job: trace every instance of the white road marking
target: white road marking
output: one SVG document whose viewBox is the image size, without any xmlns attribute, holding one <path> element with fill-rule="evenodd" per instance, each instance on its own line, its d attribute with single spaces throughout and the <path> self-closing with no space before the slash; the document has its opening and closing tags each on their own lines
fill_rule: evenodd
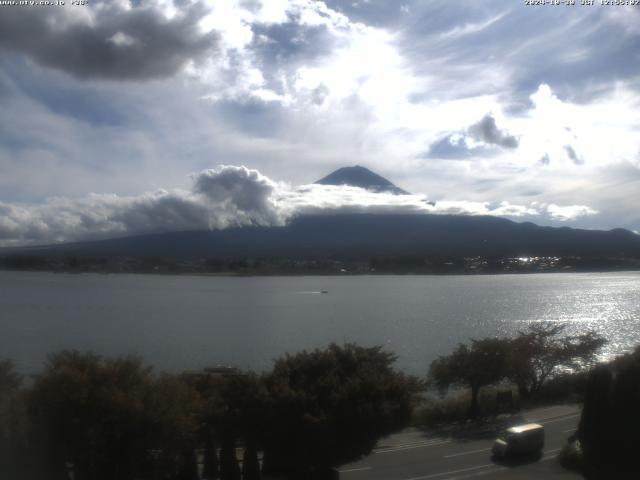
<svg viewBox="0 0 640 480">
<path fill-rule="evenodd" d="M 552 453 L 558 452 L 563 449 L 561 447 L 546 451 L 543 452 L 543 455 L 548 455 Z"/>
<path fill-rule="evenodd" d="M 507 468 L 492 463 L 461 469 L 415 477 L 409 478 L 404 480 L 426 480 L 431 478 L 444 477 L 448 475 L 462 473 L 464 476 L 459 476 L 447 477 L 441 480 L 460 480 L 465 478 L 469 478 L 487 475 L 488 474 L 506 470 Z M 543 452 L 543 458 L 539 461 L 545 461 L 553 459 L 557 457 L 557 455 L 549 455 L 555 453 L 561 450 L 561 448 L 557 448 Z M 475 472 L 465 475 L 465 473 L 477 470 L 487 469 L 488 468 L 492 469 L 481 472 Z"/>
<path fill-rule="evenodd" d="M 480 449 L 462 452 L 448 455 L 445 455 L 444 458 L 451 458 L 461 456 L 468 455 L 476 453 L 486 452 L 491 450 L 491 448 L 483 448 L 485 449 Z"/>
<path fill-rule="evenodd" d="M 474 472 L 469 474 L 465 474 L 461 476 L 449 477 L 440 480 L 462 480 L 471 478 L 475 478 L 503 471 L 509 470 L 509 467 L 497 467 L 495 468 L 482 471 L 478 472 Z M 546 461 L 556 459 L 559 455 L 552 455 L 548 456 L 544 456 L 540 461 Z"/>
<path fill-rule="evenodd" d="M 451 441 L 451 439 L 443 438 L 432 438 L 434 439 L 423 440 L 411 441 L 413 442 L 399 443 L 380 446 L 377 450 L 384 450 L 392 448 L 403 447 L 407 446 L 420 445 L 439 443 L 446 441 Z"/>
<path fill-rule="evenodd" d="M 567 433 L 574 432 L 578 429 L 574 428 L 572 429 L 564 430 L 563 433 Z"/>
<path fill-rule="evenodd" d="M 339 470 L 340 473 L 347 473 L 351 472 L 364 471 L 370 470 L 373 468 L 371 467 L 357 467 L 359 468 L 343 469 Z"/>
<path fill-rule="evenodd" d="M 544 421 L 542 421 L 538 422 L 544 425 L 544 424 L 553 423 L 555 422 L 567 420 L 573 418 L 578 417 L 581 415 L 579 414 L 575 414 L 573 415 L 567 416 L 550 420 Z"/>
<path fill-rule="evenodd" d="M 444 476 L 458 473 L 462 473 L 471 471 L 491 467 L 495 467 L 495 464 L 491 463 L 492 464 L 487 464 L 456 470 L 426 475 L 424 476 L 414 477 L 404 480 L 423 480 L 440 477 Z"/>
<path fill-rule="evenodd" d="M 388 453 L 419 448 L 425 448 L 429 447 L 442 445 L 444 444 L 451 443 L 451 440 L 443 440 L 443 441 L 428 443 L 422 443 L 405 446 L 391 447 L 383 449 L 375 450 L 372 454 L 377 454 Z"/>
<path fill-rule="evenodd" d="M 557 414 L 545 417 L 534 417 L 538 420 L 542 420 L 554 418 L 563 416 L 567 415 L 571 415 L 573 414 L 569 412 L 572 410 L 575 412 L 576 411 L 580 409 L 578 409 L 565 409 L 565 411 L 566 412 L 566 410 L 570 410 L 567 413 L 557 413 Z M 554 411 L 555 409 L 556 413 L 558 411 L 556 407 L 551 407 L 546 409 L 538 410 L 538 413 L 542 413 L 542 412 L 547 410 Z"/>
<path fill-rule="evenodd" d="M 440 480 L 452 480 L 482 476 L 507 469 L 492 463 L 462 469 L 443 472 L 408 478 L 404 480 L 426 480 L 435 478 L 444 477 Z M 386 453 L 390 453 L 419 448 L 424 448 L 452 443 L 452 439 L 435 439 L 433 440 L 407 443 L 383 447 L 373 451 L 372 454 Z M 541 424 L 545 424 L 568 420 L 574 418 L 579 417 L 581 413 L 548 417 L 536 420 Z M 491 448 L 481 449 L 457 453 L 444 456 L 444 458 L 452 458 L 465 455 L 490 451 Z M 540 461 L 546 461 L 558 457 L 550 454 L 558 452 L 562 449 L 557 447 L 556 449 L 545 451 Z M 358 467 L 357 468 L 338 470 L 343 473 L 372 470 L 372 467 Z M 575 431 L 575 429 L 564 430 L 563 433 Z M 446 476 L 462 474 L 462 476 Z"/>
<path fill-rule="evenodd" d="M 507 470 L 510 469 L 507 467 L 495 467 L 497 468 L 482 471 L 478 472 L 474 472 L 469 474 L 465 474 L 461 476 L 450 477 L 441 480 L 460 480 L 479 477 Z"/>
</svg>

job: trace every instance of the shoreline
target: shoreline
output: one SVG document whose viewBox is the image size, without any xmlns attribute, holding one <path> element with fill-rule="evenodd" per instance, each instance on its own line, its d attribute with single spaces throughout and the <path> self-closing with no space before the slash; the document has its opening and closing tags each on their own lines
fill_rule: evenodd
<svg viewBox="0 0 640 480">
<path fill-rule="evenodd" d="M 553 269 L 530 271 L 494 271 L 472 272 L 459 271 L 453 272 L 396 272 L 392 271 L 384 272 L 334 272 L 294 271 L 248 272 L 229 271 L 215 272 L 181 271 L 158 271 L 138 270 L 124 271 L 76 270 L 32 269 L 13 269 L 0 267 L 0 272 L 31 273 L 44 273 L 74 275 L 86 274 L 105 275 L 137 275 L 209 277 L 232 278 L 269 277 L 387 277 L 393 276 L 406 277 L 412 276 L 421 277 L 438 277 L 467 276 L 471 277 L 537 275 L 554 274 L 595 274 L 618 273 L 640 273 L 640 268 L 616 269 Z"/>
</svg>

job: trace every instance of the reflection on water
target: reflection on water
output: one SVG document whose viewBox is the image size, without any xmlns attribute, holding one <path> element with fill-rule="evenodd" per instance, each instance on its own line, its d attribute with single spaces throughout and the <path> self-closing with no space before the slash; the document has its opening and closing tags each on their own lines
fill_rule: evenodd
<svg viewBox="0 0 640 480">
<path fill-rule="evenodd" d="M 458 342 L 483 336 L 510 335 L 526 328 L 528 322 L 548 321 L 566 323 L 568 333 L 579 333 L 592 327 L 610 340 L 603 355 L 616 355 L 640 343 L 640 272 L 591 274 L 554 274 L 469 276 L 264 277 L 234 278 L 136 275 L 67 275 L 42 273 L 0 272 L 0 357 L 13 357 L 23 372 L 38 371 L 47 353 L 65 348 L 89 349 L 108 355 L 138 353 L 160 368 L 172 370 L 198 368 L 219 362 L 257 369 L 268 368 L 275 357 L 287 352 L 323 346 L 330 342 L 356 342 L 366 345 L 382 344 L 399 355 L 398 366 L 417 374 L 425 373 L 432 358 L 449 352 Z"/>
</svg>

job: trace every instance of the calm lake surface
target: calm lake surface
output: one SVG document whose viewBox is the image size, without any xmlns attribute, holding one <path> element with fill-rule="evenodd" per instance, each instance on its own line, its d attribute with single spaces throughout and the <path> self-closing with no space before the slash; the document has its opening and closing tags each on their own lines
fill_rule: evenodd
<svg viewBox="0 0 640 480">
<path fill-rule="evenodd" d="M 232 278 L 187 276 L 63 274 L 0 271 L 0 357 L 13 358 L 22 373 L 39 372 L 48 353 L 68 348 L 94 351 L 103 355 L 140 354 L 150 364 L 169 371 L 200 368 L 221 363 L 259 370 L 271 367 L 273 359 L 285 353 L 324 346 L 331 342 L 355 342 L 368 346 L 380 344 L 399 355 L 397 366 L 410 373 L 425 374 L 431 360 L 470 338 L 497 335 L 509 335 L 528 326 L 529 322 L 548 321 L 567 323 L 570 333 L 594 328 L 610 340 L 605 355 L 619 354 L 640 344 L 640 272 L 589 274 L 548 274 L 473 276 L 258 277 Z"/>
</svg>

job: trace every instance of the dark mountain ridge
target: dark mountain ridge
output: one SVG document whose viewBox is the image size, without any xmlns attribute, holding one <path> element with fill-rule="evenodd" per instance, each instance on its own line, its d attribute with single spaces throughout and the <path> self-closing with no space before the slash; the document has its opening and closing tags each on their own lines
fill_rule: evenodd
<svg viewBox="0 0 640 480">
<path fill-rule="evenodd" d="M 456 257 L 487 256 L 513 257 L 522 256 L 640 257 L 640 236 L 623 229 L 604 231 L 543 227 L 528 222 L 518 223 L 497 217 L 411 214 L 335 214 L 297 217 L 284 227 L 242 227 L 211 231 L 189 231 L 151 234 L 88 242 L 59 244 L 48 246 L 0 249 L 0 255 L 24 254 L 50 256 L 135 257 L 198 258 L 279 258 L 302 259 L 335 258 L 367 259 L 373 256 L 452 256 Z"/>
</svg>

